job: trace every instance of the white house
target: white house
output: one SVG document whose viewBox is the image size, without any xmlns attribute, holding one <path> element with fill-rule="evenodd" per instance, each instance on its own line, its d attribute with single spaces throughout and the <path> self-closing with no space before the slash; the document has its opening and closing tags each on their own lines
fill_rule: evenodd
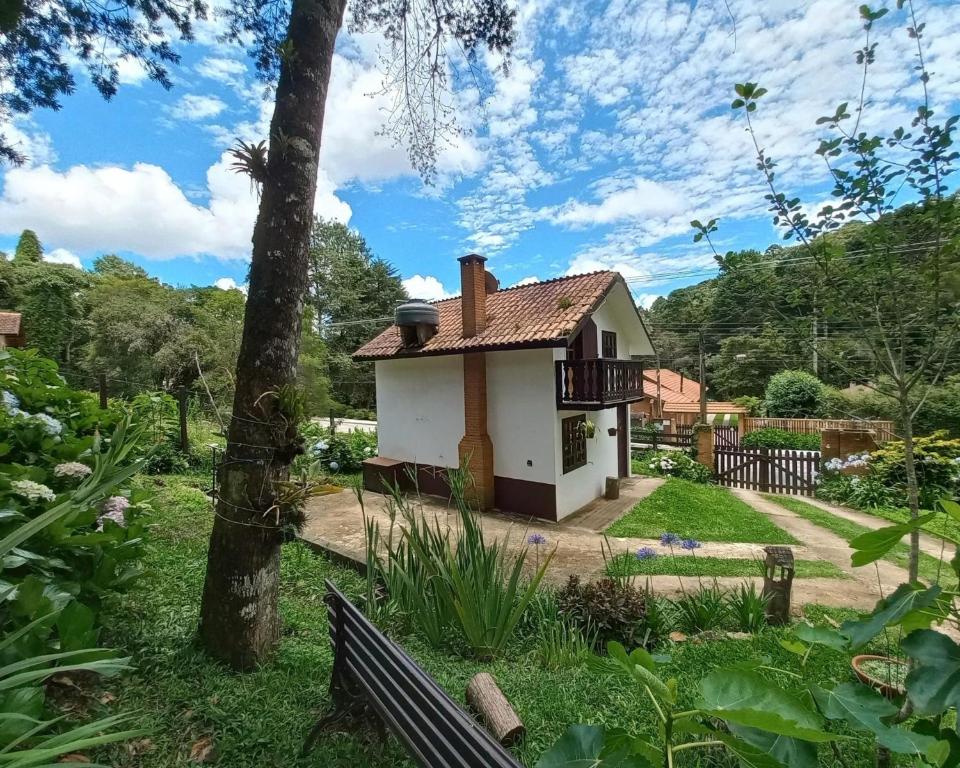
<svg viewBox="0 0 960 768">
<path fill-rule="evenodd" d="M 406 483 L 412 468 L 422 492 L 448 495 L 443 469 L 469 465 L 474 482 L 474 499 L 478 507 L 559 520 L 604 494 L 607 477 L 629 476 L 629 405 L 643 398 L 643 364 L 638 358 L 654 355 L 653 347 L 624 279 L 617 272 L 596 272 L 499 290 L 498 281 L 484 268 L 485 257 L 472 254 L 460 258 L 462 297 L 432 303 L 410 302 L 398 308 L 396 323 L 357 351 L 354 359 L 375 361 L 378 422 L 378 456 L 364 463 L 365 486 L 382 491 L 384 481 Z"/>
</svg>

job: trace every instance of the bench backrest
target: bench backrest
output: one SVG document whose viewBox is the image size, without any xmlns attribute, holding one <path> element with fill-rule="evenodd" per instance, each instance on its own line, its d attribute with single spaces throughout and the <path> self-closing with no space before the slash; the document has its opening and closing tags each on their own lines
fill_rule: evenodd
<svg viewBox="0 0 960 768">
<path fill-rule="evenodd" d="M 397 645 L 383 634 L 328 580 L 326 584 L 330 634 L 339 671 L 349 676 L 351 684 L 360 688 L 370 704 L 420 765 L 430 768 L 522 768 L 520 763 L 454 701 Z"/>
</svg>

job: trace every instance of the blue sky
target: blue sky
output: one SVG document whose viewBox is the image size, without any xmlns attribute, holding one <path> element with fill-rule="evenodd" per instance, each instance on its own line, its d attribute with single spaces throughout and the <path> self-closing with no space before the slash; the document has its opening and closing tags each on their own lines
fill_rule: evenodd
<svg viewBox="0 0 960 768">
<path fill-rule="evenodd" d="M 776 159 L 785 190 L 801 195 L 813 209 L 828 198 L 823 165 L 814 153 L 820 133 L 814 120 L 857 94 L 861 80 L 852 53 L 863 44 L 856 2 L 848 0 L 706 2 L 529 0 L 519 3 L 519 38 L 508 75 L 495 71 L 499 60 L 484 58 L 493 84 L 482 105 L 465 83 L 450 94 L 465 133 L 443 149 L 436 186 L 425 187 L 409 166 L 404 149 L 380 133 L 387 96 L 372 96 L 382 85 L 379 36 L 340 34 L 327 110 L 316 212 L 345 221 L 365 236 L 376 254 L 394 263 L 413 293 L 431 299 L 458 292 L 456 257 L 468 251 L 483 252 L 503 285 L 601 268 L 623 271 L 641 303 L 700 278 L 713 262 L 709 252 L 691 242 L 690 218 L 721 218 L 720 248 L 765 247 L 777 238 L 764 211 L 763 191 L 742 121 L 729 110 L 733 82 L 756 79 L 771 91 L 756 121 L 762 140 Z M 101 253 L 118 252 L 167 282 L 180 285 L 244 283 L 256 200 L 245 179 L 230 172 L 224 153 L 235 138 L 262 140 L 272 107 L 242 50 L 217 42 L 217 20 L 200 25 L 196 42 L 180 48 L 183 62 L 170 71 L 176 86 L 168 93 L 149 80 L 134 62 L 122 62 L 120 94 L 106 104 L 78 72 L 79 87 L 58 112 L 41 111 L 4 129 L 31 159 L 25 167 L 5 170 L 0 178 L 0 248 L 11 251 L 22 228 L 35 228 L 51 259 L 87 266 Z M 877 28 L 878 60 L 868 84 L 867 131 L 908 123 L 920 93 L 911 70 L 916 52 L 905 31 L 905 13 L 892 10 Z M 936 110 L 956 112 L 960 90 L 960 3 L 920 2 Z"/>
</svg>

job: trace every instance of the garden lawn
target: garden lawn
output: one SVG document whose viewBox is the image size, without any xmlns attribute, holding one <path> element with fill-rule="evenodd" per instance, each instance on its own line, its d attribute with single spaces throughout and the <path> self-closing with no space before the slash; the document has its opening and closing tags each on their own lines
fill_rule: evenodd
<svg viewBox="0 0 960 768">
<path fill-rule="evenodd" d="M 619 537 L 656 538 L 665 532 L 673 532 L 685 538 L 694 538 L 698 540 L 771 544 L 797 544 L 796 539 L 778 527 L 764 515 L 719 486 L 700 484 L 676 478 L 668 478 L 664 484 L 637 504 L 632 510 L 605 530 L 608 535 Z"/>
<path fill-rule="evenodd" d="M 934 535 L 944 535 L 956 541 L 960 541 L 960 522 L 941 512 L 930 521 L 922 526 L 922 530 Z M 867 508 L 859 511 L 876 516 L 894 523 L 900 523 L 907 522 L 910 518 L 910 511 L 906 508 Z M 920 515 L 927 514 L 932 510 L 921 510 Z"/>
<path fill-rule="evenodd" d="M 758 577 L 763 575 L 763 563 L 761 559 L 738 558 L 724 558 L 695 555 L 670 556 L 668 549 L 665 554 L 642 560 L 637 559 L 632 553 L 619 554 L 606 570 L 612 575 L 670 575 L 703 577 L 707 578 L 720 577 Z M 831 562 L 819 560 L 797 560 L 795 576 L 799 579 L 806 578 L 832 578 L 843 579 L 848 577 L 844 571 Z"/>
<path fill-rule="evenodd" d="M 769 500 L 774 502 L 809 521 L 832 532 L 848 541 L 871 530 L 865 526 L 838 516 L 795 498 L 777 495 L 764 495 Z M 946 561 L 942 566 L 939 560 L 922 551 L 919 554 L 919 577 L 930 583 L 939 582 L 941 578 L 951 576 L 952 570 Z M 909 546 L 904 543 L 898 543 L 884 559 L 904 569 L 909 567 Z"/>
<path fill-rule="evenodd" d="M 136 670 L 120 679 L 109 679 L 88 692 L 91 714 L 134 712 L 135 724 L 149 729 L 149 735 L 125 745 L 101 748 L 95 761 L 118 768 L 163 768 L 196 766 L 189 756 L 213 747 L 208 760 L 229 768 L 276 768 L 292 766 L 393 768 L 412 765 L 392 738 L 382 748 L 368 730 L 323 736 L 310 758 L 297 757 L 302 741 L 313 722 L 331 704 L 327 693 L 332 660 L 323 595 L 325 578 L 333 579 L 349 596 L 358 597 L 363 587 L 356 573 L 334 565 L 295 542 L 284 546 L 280 610 L 283 624 L 281 643 L 274 659 L 255 672 L 237 675 L 205 656 L 194 641 L 212 515 L 209 501 L 200 490 L 206 478 L 167 477 L 141 481 L 156 488 L 154 537 L 146 563 L 149 573 L 128 594 L 110 599 L 105 608 L 105 641 L 131 655 Z M 571 723 L 590 722 L 627 727 L 639 734 L 655 734 L 657 725 L 647 698 L 629 683 L 607 679 L 584 666 L 552 671 L 541 668 L 536 659 L 536 637 L 521 637 L 501 660 L 487 665 L 465 660 L 449 651 L 430 648 L 416 636 L 394 637 L 460 703 L 468 680 L 481 669 L 492 672 L 528 728 L 528 736 L 515 752 L 528 767 Z M 783 630 L 769 629 L 745 639 L 729 638 L 664 646 L 671 656 L 663 675 L 677 677 L 680 705 L 695 707 L 699 680 L 713 668 L 760 658 L 768 665 L 797 671 L 797 659 L 780 646 Z M 765 674 L 799 696 L 810 683 L 853 680 L 847 655 L 825 648 L 812 655 L 802 678 L 766 670 Z M 839 742 L 842 759 L 849 766 L 872 764 L 868 740 L 860 736 Z M 685 752 L 675 768 L 734 766 L 733 760 Z M 852 615 L 813 606 L 806 609 L 813 622 Z M 837 760 L 823 748 L 820 766 L 834 766 Z"/>
</svg>

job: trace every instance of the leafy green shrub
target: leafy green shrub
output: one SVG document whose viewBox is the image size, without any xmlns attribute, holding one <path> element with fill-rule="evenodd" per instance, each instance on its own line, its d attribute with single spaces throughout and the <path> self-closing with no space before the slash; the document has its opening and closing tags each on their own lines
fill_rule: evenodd
<svg viewBox="0 0 960 768">
<path fill-rule="evenodd" d="M 710 482 L 712 475 L 709 469 L 692 458 L 686 452 L 678 451 L 660 450 L 656 451 L 648 450 L 635 455 L 633 463 L 633 468 L 635 472 L 648 475 L 677 477 L 695 482 L 704 483 Z"/>
<path fill-rule="evenodd" d="M 144 466 L 144 471 L 149 474 L 181 474 L 187 472 L 191 466 L 190 456 L 181 452 L 177 446 L 170 442 L 161 442 L 151 447 Z"/>
<path fill-rule="evenodd" d="M 595 648 L 601 648 L 611 641 L 617 641 L 630 648 L 641 646 L 647 643 L 645 620 L 646 614 L 646 596 L 642 591 L 628 582 L 607 578 L 584 584 L 577 575 L 571 575 L 567 583 L 557 594 L 558 611 L 564 620 L 592 639 Z"/>
<path fill-rule="evenodd" d="M 954 495 L 960 490 L 960 439 L 950 439 L 946 430 L 941 430 L 924 437 L 915 438 L 913 442 L 918 484 L 920 488 L 922 506 L 929 509 L 939 497 Z M 872 474 L 887 487 L 901 489 L 906 486 L 906 474 L 903 441 L 890 441 L 870 453 L 869 464 Z"/>
<path fill-rule="evenodd" d="M 357 430 L 347 432 L 339 431 L 331 435 L 329 429 L 315 422 L 309 422 L 301 426 L 301 433 L 305 442 L 305 455 L 298 463 L 296 469 L 302 471 L 312 464 L 325 471 L 336 473 L 353 473 L 361 471 L 363 460 L 377 455 L 378 446 L 376 433 Z"/>
<path fill-rule="evenodd" d="M 735 397 L 732 401 L 734 404 L 746 409 L 748 416 L 755 417 L 761 417 L 766 415 L 765 408 L 765 404 L 763 399 L 755 396 L 746 395 L 739 397 Z"/>
<path fill-rule="evenodd" d="M 823 383 L 810 373 L 800 370 L 785 370 L 771 377 L 765 392 L 765 403 L 767 412 L 770 417 L 797 418 L 806 418 L 816 416 L 820 411 L 823 398 Z"/>
<path fill-rule="evenodd" d="M 747 448 L 762 448 L 818 451 L 821 447 L 821 435 L 814 433 L 809 434 L 793 432 L 776 428 L 767 427 L 746 433 L 741 441 L 741 446 Z"/>
<path fill-rule="evenodd" d="M 563 621 L 555 621 L 542 626 L 537 642 L 536 654 L 541 667 L 552 670 L 565 669 L 578 666 L 592 655 L 592 649 L 597 645 L 594 637 L 585 635 L 579 628 L 573 627 Z"/>
</svg>

